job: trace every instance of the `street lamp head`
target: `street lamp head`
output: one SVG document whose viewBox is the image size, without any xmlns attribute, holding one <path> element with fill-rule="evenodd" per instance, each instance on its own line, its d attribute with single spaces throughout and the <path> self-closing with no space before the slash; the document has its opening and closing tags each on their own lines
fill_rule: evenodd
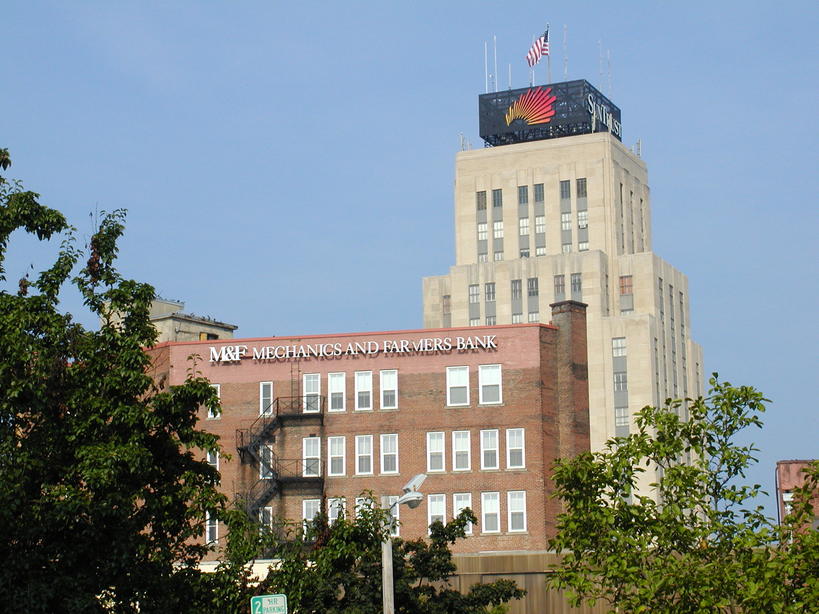
<svg viewBox="0 0 819 614">
<path fill-rule="evenodd" d="M 423 499 L 423 494 L 417 491 L 410 491 L 401 496 L 396 503 L 396 506 L 400 505 L 405 504 L 411 509 L 415 509 L 419 506 Z"/>
<path fill-rule="evenodd" d="M 406 493 L 417 491 L 425 480 L 427 476 L 423 472 L 414 476 L 403 488 L 403 492 Z"/>
</svg>

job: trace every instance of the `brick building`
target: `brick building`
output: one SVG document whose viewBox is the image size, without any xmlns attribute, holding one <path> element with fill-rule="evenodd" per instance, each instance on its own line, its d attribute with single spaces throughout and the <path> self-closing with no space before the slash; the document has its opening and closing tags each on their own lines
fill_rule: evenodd
<svg viewBox="0 0 819 614">
<path fill-rule="evenodd" d="M 805 472 L 814 460 L 781 460 L 776 463 L 775 476 L 775 485 L 777 505 L 777 519 L 780 524 L 791 511 L 791 503 L 793 499 L 793 489 L 804 487 L 806 480 Z M 811 501 L 814 513 L 812 524 L 813 529 L 819 530 L 819 491 L 814 491 Z"/>
<path fill-rule="evenodd" d="M 572 300 L 552 305 L 552 323 L 309 336 L 159 343 L 153 350 L 155 377 L 176 385 L 185 379 L 191 354 L 199 354 L 198 369 L 217 387 L 222 405 L 220 416 L 201 415 L 201 426 L 218 435 L 229 458 L 209 458 L 220 470 L 225 494 L 239 497 L 252 517 L 266 523 L 275 518 L 308 519 L 324 507 L 332 517 L 341 508 L 351 515 L 362 492 L 370 490 L 380 503 L 388 502 L 414 474 L 427 473 L 420 508 L 400 510 L 400 535 L 410 538 L 425 535 L 430 521 L 451 519 L 462 507 L 471 507 L 480 521 L 468 538 L 455 547 L 461 553 L 543 551 L 553 533 L 558 503 L 551 499 L 550 469 L 555 459 L 589 449 L 587 364 L 585 306 Z M 207 538 L 218 543 L 223 536 L 217 523 L 209 523 Z"/>
</svg>

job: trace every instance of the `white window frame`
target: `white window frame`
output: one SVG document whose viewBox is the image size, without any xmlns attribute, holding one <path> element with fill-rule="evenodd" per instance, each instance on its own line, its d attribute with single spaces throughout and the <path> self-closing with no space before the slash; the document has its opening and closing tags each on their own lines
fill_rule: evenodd
<svg viewBox="0 0 819 614">
<path fill-rule="evenodd" d="M 498 429 L 486 429 L 480 431 L 481 466 L 481 470 L 495 470 L 499 469 L 499 433 Z M 486 464 L 486 452 L 494 450 L 495 461 L 494 466 Z M 494 447 L 487 446 L 487 438 L 490 434 L 494 434 L 495 443 Z"/>
<path fill-rule="evenodd" d="M 567 213 L 563 212 L 565 213 L 561 213 L 561 230 L 571 230 L 572 226 L 571 217 L 571 213 Z"/>
<path fill-rule="evenodd" d="M 507 491 L 507 527 L 509 533 L 519 533 L 526 532 L 528 528 L 526 502 L 526 491 Z M 522 515 L 522 527 L 516 528 L 512 518 L 516 514 Z"/>
<path fill-rule="evenodd" d="M 542 234 L 546 232 L 546 226 L 545 215 L 539 215 L 535 217 L 535 230 L 536 234 Z"/>
<path fill-rule="evenodd" d="M 373 407 L 373 392 L 372 371 L 356 371 L 354 375 L 355 387 L 355 411 L 372 411 Z M 362 404 L 359 396 L 363 393 L 368 393 L 368 404 Z"/>
<path fill-rule="evenodd" d="M 321 477 L 321 437 L 303 437 L 303 447 L 302 452 L 303 468 L 303 477 Z"/>
<path fill-rule="evenodd" d="M 500 524 L 500 497 L 498 491 L 481 492 L 481 533 L 493 534 L 500 533 L 501 529 Z M 488 524 L 487 519 L 490 515 L 495 515 L 497 522 L 497 529 L 487 529 Z"/>
<path fill-rule="evenodd" d="M 493 239 L 500 239 L 504 238 L 504 228 L 503 221 L 493 221 Z"/>
<path fill-rule="evenodd" d="M 321 383 L 321 377 L 319 373 L 304 373 L 302 378 L 303 388 L 303 413 L 316 413 L 320 412 Z"/>
<path fill-rule="evenodd" d="M 273 523 L 273 506 L 265 506 L 260 508 L 258 513 L 259 525 L 263 528 L 272 529 Z"/>
<path fill-rule="evenodd" d="M 346 436 L 331 436 L 327 438 L 327 476 L 344 476 L 346 473 Z M 339 472 L 333 470 L 333 460 L 341 458 L 341 471 Z M 341 454 L 333 453 L 333 445 L 336 444 L 337 446 L 340 442 L 341 448 Z"/>
<path fill-rule="evenodd" d="M 373 475 L 373 435 L 355 435 L 355 452 L 356 458 L 355 475 Z M 361 471 L 361 459 L 369 457 L 369 471 Z M 364 442 L 367 442 L 368 451 L 362 452 Z"/>
<path fill-rule="evenodd" d="M 372 504 L 372 499 L 369 497 L 356 497 L 354 504 L 354 515 L 357 519 L 360 515 L 361 511 L 368 503 Z"/>
<path fill-rule="evenodd" d="M 519 218 L 519 236 L 529 236 L 529 220 L 528 216 L 523 218 Z"/>
<path fill-rule="evenodd" d="M 392 434 L 380 434 L 380 464 L 381 474 L 389 475 L 399 473 L 399 459 L 398 436 L 397 432 Z M 395 470 L 385 470 L 386 459 L 388 455 L 395 456 Z M 393 446 L 387 443 L 391 441 L 394 443 L 394 452 L 385 452 L 386 449 Z"/>
<path fill-rule="evenodd" d="M 207 420 L 218 420 L 221 416 L 221 412 L 217 413 L 213 411 L 213 409 L 209 407 L 207 410 Z M 215 389 L 217 398 L 221 407 L 221 385 L 211 383 L 211 387 Z"/>
<path fill-rule="evenodd" d="M 453 493 L 453 519 L 457 517 L 462 510 L 466 508 L 472 508 L 472 500 L 471 493 Z M 468 522 L 465 528 L 465 534 L 470 535 L 473 533 L 473 526 L 472 522 Z"/>
<path fill-rule="evenodd" d="M 502 404 L 503 400 L 502 379 L 502 368 L 500 364 L 479 365 L 479 404 L 483 405 L 498 404 Z M 498 385 L 498 399 L 490 401 L 485 398 L 484 388 L 490 386 L 494 386 Z M 497 382 L 493 381 L 493 373 L 497 373 Z"/>
<path fill-rule="evenodd" d="M 211 451 L 206 451 L 206 462 L 213 467 L 218 471 L 219 469 L 219 465 L 220 455 L 218 450 Z"/>
<path fill-rule="evenodd" d="M 452 471 L 467 471 L 471 470 L 471 433 L 468 431 L 452 431 Z M 465 466 L 459 466 L 458 457 L 459 452 L 466 452 L 466 461 Z M 459 439 L 461 444 L 466 443 L 465 447 L 462 445 L 459 446 Z"/>
<path fill-rule="evenodd" d="M 627 353 L 626 338 L 624 337 L 612 337 L 612 357 L 626 357 Z"/>
<path fill-rule="evenodd" d="M 343 372 L 333 372 L 327 374 L 328 380 L 328 403 L 327 412 L 344 412 L 346 409 L 346 374 Z M 341 408 L 333 408 L 333 394 L 337 395 L 340 394 L 341 404 Z"/>
<path fill-rule="evenodd" d="M 427 464 L 427 471 L 433 473 L 443 472 L 446 470 L 445 463 L 445 434 L 441 431 L 437 431 L 435 432 L 427 432 L 426 440 Z M 440 468 L 433 468 L 432 463 L 433 454 L 440 455 Z M 432 441 L 440 441 L 440 450 L 433 450 Z"/>
<path fill-rule="evenodd" d="M 272 415 L 273 411 L 272 405 L 274 400 L 273 391 L 273 382 L 269 381 L 264 381 L 259 383 L 259 415 Z"/>
<path fill-rule="evenodd" d="M 588 227 L 588 211 L 578 211 L 577 216 L 578 228 L 583 229 Z"/>
<path fill-rule="evenodd" d="M 427 505 L 428 517 L 427 524 L 428 528 L 436 519 L 440 519 L 442 523 L 446 524 L 446 494 L 431 494 L 427 496 Z"/>
<path fill-rule="evenodd" d="M 507 469 L 524 469 L 526 464 L 525 457 L 525 429 L 523 428 L 506 429 L 506 463 Z M 521 450 L 521 464 L 512 464 L 512 450 Z M 520 436 L 520 446 L 512 446 L 512 437 L 519 432 Z"/>
<path fill-rule="evenodd" d="M 205 516 L 205 543 L 209 546 L 216 544 L 218 542 L 219 526 L 218 518 L 216 516 L 213 512 L 208 510 Z"/>
<path fill-rule="evenodd" d="M 469 370 L 469 366 L 451 366 L 446 368 L 447 404 L 448 407 L 462 407 L 469 406 L 470 402 Z M 466 383 L 465 387 L 466 391 L 466 401 L 463 403 L 452 403 L 452 388 L 464 388 L 460 381 L 458 386 L 453 386 L 453 379 L 455 379 L 455 374 L 461 374 L 462 372 L 464 375 Z"/>
<path fill-rule="evenodd" d="M 272 467 L 274 457 L 272 444 L 262 444 L 259 449 L 260 456 L 262 460 L 259 464 L 259 479 L 273 479 L 274 475 L 274 471 Z M 270 469 L 265 468 L 264 463 L 265 459 L 271 465 Z"/>
<path fill-rule="evenodd" d="M 334 497 L 332 498 L 328 498 L 327 503 L 328 511 L 327 509 L 328 518 L 328 522 L 330 525 L 334 524 L 342 513 L 346 516 L 346 499 L 343 497 Z"/>
<path fill-rule="evenodd" d="M 387 369 L 379 371 L 380 405 L 381 409 L 398 409 L 398 369 Z M 390 404 L 385 400 L 385 392 L 394 392 L 394 403 Z M 392 382 L 388 381 L 393 378 Z"/>
<path fill-rule="evenodd" d="M 477 225 L 477 236 L 478 240 L 487 240 L 488 234 L 488 228 L 486 222 L 479 222 Z"/>
<path fill-rule="evenodd" d="M 302 502 L 302 524 L 305 531 L 309 522 L 313 522 L 315 518 L 321 511 L 321 499 L 304 499 Z M 308 508 L 313 508 L 315 510 L 311 516 L 308 516 Z"/>
</svg>

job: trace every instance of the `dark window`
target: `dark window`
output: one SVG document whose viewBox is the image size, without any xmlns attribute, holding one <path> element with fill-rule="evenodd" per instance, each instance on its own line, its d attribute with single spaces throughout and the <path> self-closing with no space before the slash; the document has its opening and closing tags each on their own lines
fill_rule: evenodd
<svg viewBox="0 0 819 614">
<path fill-rule="evenodd" d="M 538 285 L 538 278 L 528 278 L 527 283 L 527 288 L 528 296 L 533 297 L 538 296 L 539 292 Z"/>
<path fill-rule="evenodd" d="M 485 300 L 488 302 L 495 302 L 495 282 L 485 283 Z"/>
<path fill-rule="evenodd" d="M 566 180 L 564 181 L 560 181 L 560 198 L 565 200 L 570 198 L 570 181 Z"/>
<path fill-rule="evenodd" d="M 519 205 L 528 205 L 528 186 L 518 186 L 518 201 Z"/>
<path fill-rule="evenodd" d="M 493 207 L 502 207 L 502 190 L 498 189 L 494 189 L 492 192 L 492 199 Z"/>
<path fill-rule="evenodd" d="M 564 275 L 554 275 L 554 290 L 555 296 L 563 296 L 565 293 L 565 279 Z"/>
<path fill-rule="evenodd" d="M 476 205 L 478 211 L 486 211 L 486 191 L 481 191 L 476 193 Z"/>
<path fill-rule="evenodd" d="M 519 279 L 511 281 L 511 293 L 512 299 L 521 299 L 522 295 L 522 281 Z"/>
<path fill-rule="evenodd" d="M 581 273 L 572 273 L 571 276 L 571 289 L 573 293 L 578 293 L 582 291 L 582 280 Z"/>
<path fill-rule="evenodd" d="M 587 189 L 586 178 L 579 178 L 576 182 L 577 198 L 583 198 L 587 197 Z"/>
<path fill-rule="evenodd" d="M 620 276 L 619 283 L 620 295 L 629 295 L 633 294 L 633 283 L 631 274 L 626 276 Z"/>
<path fill-rule="evenodd" d="M 535 202 L 539 202 L 540 203 L 544 202 L 544 184 L 534 184 L 534 198 Z"/>
</svg>

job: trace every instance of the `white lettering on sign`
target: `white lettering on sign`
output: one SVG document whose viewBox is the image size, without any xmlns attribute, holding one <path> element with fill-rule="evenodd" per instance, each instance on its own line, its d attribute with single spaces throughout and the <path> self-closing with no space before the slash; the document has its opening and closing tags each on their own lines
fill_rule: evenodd
<svg viewBox="0 0 819 614">
<path fill-rule="evenodd" d="M 461 337 L 434 337 L 418 339 L 389 339 L 381 342 L 371 341 L 350 342 L 346 344 L 335 343 L 298 344 L 254 347 L 249 354 L 247 345 L 210 346 L 209 351 L 211 363 L 237 363 L 247 357 L 255 361 L 284 361 L 294 359 L 324 359 L 355 356 L 400 355 L 446 353 L 454 350 L 460 352 L 484 350 L 496 350 L 498 347 L 496 335 Z"/>
<path fill-rule="evenodd" d="M 607 106 L 596 101 L 592 94 L 588 94 L 587 99 L 587 104 L 588 110 L 591 116 L 592 124 L 592 130 L 594 131 L 598 121 L 607 127 L 617 137 L 622 138 L 622 129 L 621 124 L 614 116 Z"/>
</svg>

